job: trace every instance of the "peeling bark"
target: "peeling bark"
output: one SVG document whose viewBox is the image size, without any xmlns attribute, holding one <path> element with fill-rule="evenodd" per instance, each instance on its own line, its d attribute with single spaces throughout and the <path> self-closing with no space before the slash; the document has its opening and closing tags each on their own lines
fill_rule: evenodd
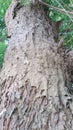
<svg viewBox="0 0 73 130">
<path fill-rule="evenodd" d="M 6 23 L 7 27 L 8 35 L 12 37 L 9 38 L 9 44 L 5 57 L 5 61 L 2 70 L 0 74 L 0 90 L 1 88 L 0 97 L 0 122 L 1 130 L 73 130 L 73 97 L 68 88 L 69 84 L 67 83 L 71 83 L 70 78 L 70 76 L 72 76 L 71 70 L 72 64 L 72 57 L 73 57 L 71 52 L 66 53 L 63 48 L 58 48 L 58 44 L 54 42 L 53 36 L 52 29 L 49 23 L 50 22 L 46 20 L 44 11 L 41 5 L 24 6 L 17 11 L 15 19 L 14 17 L 13 19 L 13 13 L 14 9 L 17 4 L 15 0 L 13 0 L 13 1 L 8 10 L 6 14 Z"/>
</svg>

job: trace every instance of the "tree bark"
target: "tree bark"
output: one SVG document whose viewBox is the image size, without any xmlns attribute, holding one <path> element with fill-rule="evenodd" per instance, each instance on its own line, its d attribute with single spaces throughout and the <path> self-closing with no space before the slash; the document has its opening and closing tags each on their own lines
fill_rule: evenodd
<svg viewBox="0 0 73 130">
<path fill-rule="evenodd" d="M 38 3 L 35 3 L 31 5 L 24 6 L 20 6 L 20 4 L 19 3 L 19 8 L 16 10 L 18 2 L 17 0 L 13 0 L 8 10 L 7 11 L 5 19 L 6 21 L 7 30 L 9 38 L 9 45 L 6 52 L 4 63 L 2 70 L 0 74 L 0 122 L 1 130 L 73 130 L 73 97 L 71 92 L 72 92 L 72 67 L 73 67 L 72 62 L 73 56 L 72 51 L 69 52 L 65 49 L 55 42 L 53 37 L 52 28 L 49 23 L 49 22 L 46 18 L 44 10 L 42 5 Z"/>
</svg>

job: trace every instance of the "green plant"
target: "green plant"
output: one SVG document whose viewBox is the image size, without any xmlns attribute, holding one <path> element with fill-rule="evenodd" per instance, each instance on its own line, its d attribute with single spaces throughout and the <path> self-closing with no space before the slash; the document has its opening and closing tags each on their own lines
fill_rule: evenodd
<svg viewBox="0 0 73 130">
<path fill-rule="evenodd" d="M 7 47 L 7 44 L 0 42 L 0 69 L 1 69 L 3 64 L 5 52 Z"/>
<path fill-rule="evenodd" d="M 0 1 L 0 42 L 4 41 L 5 39 L 6 41 L 7 36 L 5 23 L 4 19 L 6 11 L 11 1 L 12 0 L 5 0 L 7 1 L 1 0 Z"/>
<path fill-rule="evenodd" d="M 5 0 L 7 1 L 1 0 L 0 1 L 0 71 L 1 69 L 3 64 L 4 58 L 5 53 L 7 46 L 5 43 L 7 39 L 6 27 L 4 19 L 6 11 L 11 1 L 12 0 Z"/>
<path fill-rule="evenodd" d="M 46 0 L 46 4 L 47 3 L 50 5 L 46 7 L 48 8 L 46 8 L 49 13 L 48 13 L 50 18 L 54 21 L 56 22 L 62 20 L 63 21 L 60 27 L 60 32 L 59 36 L 64 38 L 64 43 L 66 43 L 66 45 L 72 48 L 73 48 L 73 1 L 71 0 L 63 0 L 65 1 L 61 0 Z"/>
</svg>

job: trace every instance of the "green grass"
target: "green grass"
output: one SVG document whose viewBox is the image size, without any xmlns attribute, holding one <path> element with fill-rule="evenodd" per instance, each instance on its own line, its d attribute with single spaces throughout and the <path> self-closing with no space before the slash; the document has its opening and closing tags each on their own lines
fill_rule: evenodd
<svg viewBox="0 0 73 130">
<path fill-rule="evenodd" d="M 4 43 L 6 42 L 0 42 L 0 71 L 1 69 L 4 61 L 4 57 L 6 49 L 8 45 L 6 44 Z"/>
</svg>

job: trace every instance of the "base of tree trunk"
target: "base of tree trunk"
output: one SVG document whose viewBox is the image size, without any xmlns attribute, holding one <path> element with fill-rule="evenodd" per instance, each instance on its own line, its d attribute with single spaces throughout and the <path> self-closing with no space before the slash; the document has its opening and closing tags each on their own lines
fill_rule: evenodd
<svg viewBox="0 0 73 130">
<path fill-rule="evenodd" d="M 14 10 L 18 2 L 14 0 L 8 10 L 6 14 L 6 23 L 7 27 L 8 35 L 12 37 L 9 38 L 9 44 L 5 57 L 5 61 L 2 70 L 0 74 L 0 102 L 1 100 L 0 107 L 0 122 L 1 130 L 73 130 L 73 107 L 72 84 L 72 71 L 73 73 L 72 66 L 73 68 L 72 58 L 73 56 L 72 51 L 68 51 L 62 47 L 60 47 L 57 42 L 56 44 L 53 38 L 52 28 L 49 23 L 50 22 L 46 20 L 44 11 L 42 6 L 38 4 L 39 5 L 29 6 L 24 6 L 19 9 L 16 13 L 15 19 L 14 17 L 13 19 L 14 14 Z"/>
</svg>

